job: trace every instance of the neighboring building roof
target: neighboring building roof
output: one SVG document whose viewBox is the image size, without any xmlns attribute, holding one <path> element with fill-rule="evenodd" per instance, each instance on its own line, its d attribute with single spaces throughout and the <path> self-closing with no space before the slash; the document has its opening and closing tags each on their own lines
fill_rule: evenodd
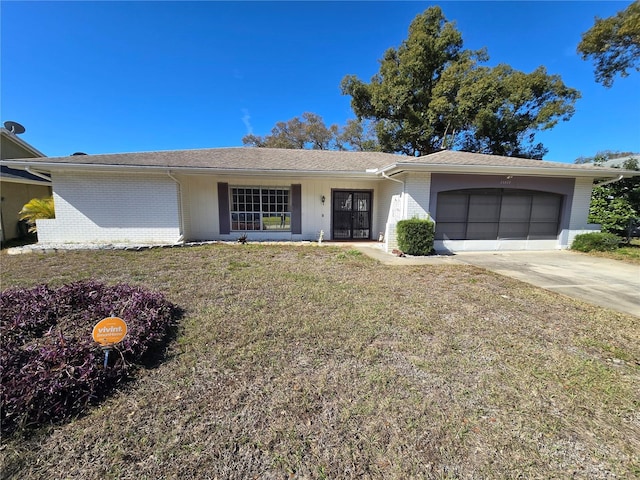
<svg viewBox="0 0 640 480">
<path fill-rule="evenodd" d="M 27 171 L 23 170 L 12 169 L 4 165 L 0 167 L 0 180 L 16 183 L 35 184 L 50 185 L 52 180 L 46 180 L 40 177 L 33 175 Z"/>
<path fill-rule="evenodd" d="M 44 154 L 28 143 L 20 138 L 15 134 L 3 127 L 0 127 L 0 136 L 2 140 L 2 144 L 4 144 L 0 150 L 0 156 L 2 159 L 13 158 L 38 157 L 45 157 L 45 154 Z M 13 144 L 14 148 L 13 148 L 10 156 L 7 152 L 7 142 Z M 15 156 L 14 151 L 23 151 L 20 156 Z"/>
<path fill-rule="evenodd" d="M 7 159 L 31 157 L 44 157 L 44 154 L 5 128 L 0 127 L 0 159 Z M 51 181 L 32 174 L 24 170 L 13 169 L 3 165 L 0 168 L 0 180 L 15 183 L 46 185 L 51 185 Z"/>
<path fill-rule="evenodd" d="M 640 164 L 640 155 L 628 155 L 626 156 L 618 157 L 606 161 L 599 165 L 606 167 L 613 167 L 622 168 L 625 162 L 630 159 L 636 159 Z"/>
<path fill-rule="evenodd" d="M 390 175 L 409 170 L 467 173 L 483 173 L 608 177 L 621 175 L 632 176 L 630 171 L 584 165 L 569 164 L 446 150 L 421 157 L 413 157 L 377 152 L 362 152 L 278 149 L 247 147 L 110 154 L 12 160 L 3 160 L 3 164 L 13 166 L 31 166 L 43 171 L 59 170 L 67 168 L 122 170 L 162 170 L 240 174 L 285 174 L 296 175 L 307 174 L 314 175 L 345 174 L 369 176 L 385 173 Z"/>
</svg>

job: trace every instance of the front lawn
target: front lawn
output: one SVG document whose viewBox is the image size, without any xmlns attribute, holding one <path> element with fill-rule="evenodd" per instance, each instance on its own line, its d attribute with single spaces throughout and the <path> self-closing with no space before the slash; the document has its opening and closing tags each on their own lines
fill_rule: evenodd
<svg viewBox="0 0 640 480">
<path fill-rule="evenodd" d="M 333 247 L 247 244 L 127 252 L 101 251 L 0 256 L 2 289 L 48 283 L 54 286 L 86 279 L 112 284 L 129 283 L 164 293 L 167 299 L 185 309 L 179 334 L 166 362 L 123 387 L 113 397 L 68 424 L 46 426 L 34 436 L 3 438 L 1 478 L 153 479 L 162 478 L 543 478 L 632 478 L 640 475 L 640 333 L 637 318 L 578 302 L 472 266 L 384 266 L 356 252 Z"/>
<path fill-rule="evenodd" d="M 597 252 L 593 251 L 588 253 L 591 255 L 614 259 L 615 260 L 620 260 L 629 263 L 640 265 L 640 239 L 634 239 L 628 244 L 624 244 L 614 251 L 608 252 Z"/>
</svg>

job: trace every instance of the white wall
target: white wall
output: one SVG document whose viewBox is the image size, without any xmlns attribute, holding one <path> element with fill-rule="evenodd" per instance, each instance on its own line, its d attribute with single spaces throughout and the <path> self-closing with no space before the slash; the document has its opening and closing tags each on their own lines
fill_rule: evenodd
<svg viewBox="0 0 640 480">
<path fill-rule="evenodd" d="M 90 173 L 78 171 L 52 174 L 56 219 L 37 221 L 39 243 L 78 243 L 85 242 L 108 243 L 173 243 L 178 241 L 180 236 L 180 217 L 178 197 L 178 187 L 175 181 L 166 175 L 158 174 L 150 174 Z"/>
<path fill-rule="evenodd" d="M 562 232 L 560 239 L 560 248 L 569 248 L 577 234 L 596 232 L 600 231 L 600 225 L 593 224 L 589 224 L 588 220 L 591 197 L 593 186 L 593 179 L 589 178 L 577 178 L 575 182 L 571 213 L 568 232 Z"/>
<path fill-rule="evenodd" d="M 379 232 L 384 230 L 376 216 L 380 182 L 352 179 L 304 179 L 292 177 L 285 177 L 278 179 L 263 177 L 244 177 L 197 175 L 176 175 L 182 186 L 183 209 L 185 221 L 185 239 L 190 240 L 219 240 L 232 241 L 238 238 L 240 232 L 232 232 L 226 235 L 221 235 L 219 229 L 218 195 L 217 186 L 218 182 L 228 183 L 230 187 L 289 187 L 293 184 L 301 184 L 302 204 L 302 234 L 293 234 L 289 232 L 247 232 L 248 240 L 291 240 L 295 241 L 308 240 L 315 241 L 323 230 L 325 240 L 331 240 L 331 194 L 334 189 L 373 190 L 372 239 L 377 240 Z M 326 197 L 324 206 L 321 201 L 322 196 Z"/>
</svg>

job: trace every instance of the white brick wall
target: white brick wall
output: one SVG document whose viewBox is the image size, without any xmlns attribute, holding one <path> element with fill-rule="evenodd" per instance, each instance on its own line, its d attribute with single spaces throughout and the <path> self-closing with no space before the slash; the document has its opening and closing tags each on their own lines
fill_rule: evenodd
<svg viewBox="0 0 640 480">
<path fill-rule="evenodd" d="M 174 243 L 180 238 L 180 220 L 177 183 L 166 175 L 158 174 L 150 174 L 90 173 L 78 171 L 52 174 L 56 219 L 37 222 L 39 243 L 67 243 L 86 242 L 109 243 Z"/>
<path fill-rule="evenodd" d="M 407 195 L 406 204 L 406 219 L 418 218 L 423 219 L 432 218 L 429 214 L 429 208 L 431 188 L 431 173 L 413 173 L 407 177 L 405 184 L 405 190 Z"/>
</svg>

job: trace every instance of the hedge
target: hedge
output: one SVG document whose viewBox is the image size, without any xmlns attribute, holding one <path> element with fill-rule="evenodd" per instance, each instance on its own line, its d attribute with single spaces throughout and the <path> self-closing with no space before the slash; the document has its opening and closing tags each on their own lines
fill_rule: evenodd
<svg viewBox="0 0 640 480">
<path fill-rule="evenodd" d="M 434 244 L 435 224 L 431 220 L 415 219 L 403 220 L 399 221 L 397 225 L 397 238 L 399 249 L 405 253 L 411 255 L 428 255 L 432 253 L 434 249 Z"/>
<path fill-rule="evenodd" d="M 609 251 L 616 250 L 619 246 L 621 239 L 616 234 L 601 232 L 594 232 L 592 233 L 588 233 L 576 235 L 571 245 L 571 249 L 583 252 L 598 251 Z"/>
</svg>

